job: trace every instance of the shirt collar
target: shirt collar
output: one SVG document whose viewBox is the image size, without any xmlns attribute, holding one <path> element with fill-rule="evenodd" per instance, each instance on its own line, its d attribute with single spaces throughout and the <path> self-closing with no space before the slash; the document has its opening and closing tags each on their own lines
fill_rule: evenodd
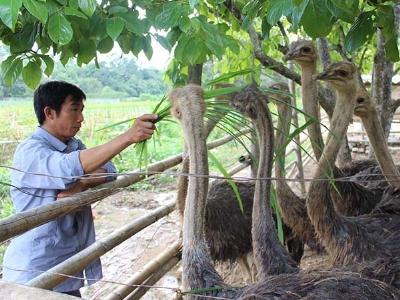
<svg viewBox="0 0 400 300">
<path fill-rule="evenodd" d="M 41 127 L 38 127 L 36 131 L 34 132 L 33 136 L 36 136 L 45 140 L 58 151 L 62 152 L 67 148 L 67 144 L 66 144 L 51 134 L 46 130 Z"/>
</svg>

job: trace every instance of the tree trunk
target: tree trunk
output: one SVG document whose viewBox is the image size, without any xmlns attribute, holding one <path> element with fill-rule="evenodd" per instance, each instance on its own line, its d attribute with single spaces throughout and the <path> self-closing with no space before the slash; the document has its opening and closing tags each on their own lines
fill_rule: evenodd
<svg viewBox="0 0 400 300">
<path fill-rule="evenodd" d="M 323 66 L 324 71 L 331 62 L 331 58 L 330 58 L 328 42 L 325 38 L 318 38 L 317 40 L 319 56 Z M 339 167 L 343 167 L 346 164 L 352 162 L 351 151 L 348 142 L 347 135 L 339 151 L 337 161 Z M 336 103 L 336 98 L 335 93 L 332 89 L 328 87 L 325 92 L 326 93 L 326 97 L 330 98 L 332 103 Z M 332 116 L 328 114 L 329 120 Z"/>
<path fill-rule="evenodd" d="M 203 65 L 201 64 L 195 64 L 197 65 L 193 65 L 189 66 L 188 75 L 188 83 L 191 84 L 196 84 L 201 86 L 202 78 L 202 71 Z"/>
<path fill-rule="evenodd" d="M 393 69 L 393 63 L 386 58 L 384 49 L 385 41 L 382 31 L 378 28 L 377 35 L 377 44 L 373 67 L 371 91 L 372 97 L 376 104 L 384 134 L 386 139 L 388 138 L 394 114 L 393 104 L 391 96 Z M 371 157 L 375 156 L 371 148 L 369 156 Z"/>
</svg>

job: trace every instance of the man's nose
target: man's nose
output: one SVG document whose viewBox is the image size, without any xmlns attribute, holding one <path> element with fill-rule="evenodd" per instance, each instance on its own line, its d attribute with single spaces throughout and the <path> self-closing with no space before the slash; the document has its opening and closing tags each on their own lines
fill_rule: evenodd
<svg viewBox="0 0 400 300">
<path fill-rule="evenodd" d="M 84 116 L 82 112 L 81 112 L 78 117 L 78 122 L 82 123 L 84 120 Z"/>
</svg>

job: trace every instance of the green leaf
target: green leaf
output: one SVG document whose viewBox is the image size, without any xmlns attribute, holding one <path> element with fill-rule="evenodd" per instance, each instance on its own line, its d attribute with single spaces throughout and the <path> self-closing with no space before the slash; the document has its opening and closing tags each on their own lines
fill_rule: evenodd
<svg viewBox="0 0 400 300">
<path fill-rule="evenodd" d="M 78 0 L 69 0 L 69 7 L 74 9 L 78 9 L 79 8 L 79 4 Z"/>
<path fill-rule="evenodd" d="M 160 45 L 164 48 L 169 51 L 171 51 L 172 47 L 168 39 L 165 37 L 158 34 L 155 34 L 155 38 Z"/>
<path fill-rule="evenodd" d="M 125 24 L 125 22 L 122 18 L 118 17 L 115 17 L 107 19 L 106 24 L 106 30 L 108 35 L 114 40 L 118 39 L 117 38 L 121 33 L 124 28 Z"/>
<path fill-rule="evenodd" d="M 230 175 L 229 175 L 227 171 L 219 161 L 211 152 L 212 151 L 208 151 L 208 156 L 218 169 L 223 175 L 224 176 L 231 187 L 236 196 L 236 198 L 238 202 L 239 207 L 242 213 L 244 212 L 243 203 L 242 199 L 237 186 Z"/>
<path fill-rule="evenodd" d="M 141 35 L 149 32 L 150 24 L 150 22 L 146 19 L 139 19 L 139 14 L 135 11 L 133 12 L 128 12 L 120 15 L 126 22 L 125 27 L 126 25 L 127 30 L 138 35 Z"/>
<path fill-rule="evenodd" d="M 395 62 L 399 61 L 400 58 L 399 55 L 398 45 L 396 41 L 396 38 L 393 38 L 388 41 L 385 42 L 385 53 L 387 58 L 393 62 Z"/>
<path fill-rule="evenodd" d="M 205 99 L 216 98 L 214 97 L 230 94 L 237 92 L 238 92 L 243 88 L 241 87 L 228 87 L 224 88 L 220 88 L 211 90 L 204 91 L 204 99 Z"/>
<path fill-rule="evenodd" d="M 312 38 L 323 37 L 329 34 L 331 31 L 334 21 L 331 14 L 327 8 L 327 0 L 309 0 L 308 4 L 304 12 L 301 22 L 306 33 Z"/>
<path fill-rule="evenodd" d="M 114 45 L 114 42 L 112 38 L 108 37 L 106 37 L 106 38 L 100 41 L 97 47 L 97 50 L 101 53 L 107 53 L 111 51 Z"/>
<path fill-rule="evenodd" d="M 262 32 L 262 38 L 264 39 L 268 39 L 269 37 L 270 29 L 271 31 L 272 27 L 267 21 L 265 17 L 264 19 L 263 17 L 262 22 L 261 28 Z"/>
<path fill-rule="evenodd" d="M 52 15 L 49 19 L 48 26 L 48 33 L 52 41 L 57 44 L 62 45 L 68 44 L 72 39 L 73 35 L 73 30 L 70 23 L 68 21 L 64 16 L 58 13 Z"/>
<path fill-rule="evenodd" d="M 181 16 L 183 15 L 182 4 L 178 2 L 172 2 L 170 5 L 166 6 L 166 8 L 156 17 L 155 22 L 155 26 L 159 28 L 166 29 L 171 28 L 178 25 L 178 22 Z"/>
<path fill-rule="evenodd" d="M 22 72 L 22 76 L 24 81 L 26 85 L 32 89 L 35 89 L 39 84 L 41 80 L 42 74 L 40 66 L 36 61 L 31 61 L 23 68 Z"/>
<path fill-rule="evenodd" d="M 81 12 L 77 9 L 70 7 L 64 7 L 64 14 L 66 15 L 75 16 L 80 18 L 87 19 L 87 16 Z"/>
<path fill-rule="evenodd" d="M 54 63 L 53 59 L 49 56 L 45 55 L 40 55 L 41 59 L 45 62 L 46 66 L 44 72 L 48 77 L 53 73 L 54 67 Z"/>
<path fill-rule="evenodd" d="M 268 2 L 267 9 L 266 19 L 267 21 L 270 25 L 274 25 L 279 21 L 282 16 L 286 16 L 290 14 L 292 11 L 292 0 L 272 0 Z"/>
<path fill-rule="evenodd" d="M 373 12 L 372 11 L 368 12 L 364 12 L 360 14 L 353 24 L 345 38 L 344 45 L 345 49 L 350 53 L 360 48 L 372 36 L 374 32 L 372 16 L 373 16 Z"/>
<path fill-rule="evenodd" d="M 151 38 L 148 34 L 144 40 L 143 46 L 143 50 L 148 60 L 152 59 L 153 51 L 151 43 Z"/>
<path fill-rule="evenodd" d="M 22 0 L 0 0 L 0 18 L 7 27 L 9 27 L 14 33 L 16 23 L 18 18 L 18 13 L 20 9 L 22 6 Z"/>
<path fill-rule="evenodd" d="M 77 58 L 78 65 L 79 64 L 83 64 L 81 63 L 88 64 L 96 55 L 96 44 L 93 40 L 87 39 L 86 39 L 82 41 L 81 42 L 79 46 L 79 52 Z"/>
<path fill-rule="evenodd" d="M 298 6 L 294 6 L 292 11 L 291 18 L 290 17 L 291 21 L 294 30 L 297 30 L 303 16 L 305 10 L 309 2 L 309 0 L 304 0 L 306 1 L 302 1 Z"/>
<path fill-rule="evenodd" d="M 37 35 L 37 30 L 35 24 L 26 24 L 22 29 L 21 31 L 18 31 L 11 36 L 10 43 L 10 52 L 13 53 L 17 53 L 29 51 L 31 50 L 35 42 Z"/>
<path fill-rule="evenodd" d="M 328 0 L 327 3 L 327 7 L 331 13 L 333 15 L 339 19 L 340 19 L 351 24 L 359 13 L 358 2 L 358 0 Z"/>
<path fill-rule="evenodd" d="M 190 7 L 193 9 L 198 3 L 198 0 L 189 0 Z"/>
<path fill-rule="evenodd" d="M 6 59 L 2 64 L 2 72 L 5 84 L 8 86 L 12 86 L 21 73 L 23 65 L 22 60 L 14 55 L 12 55 Z"/>
<path fill-rule="evenodd" d="M 237 76 L 251 74 L 249 73 L 253 73 L 256 71 L 252 68 L 248 68 L 242 70 L 225 73 L 222 75 L 206 83 L 207 86 L 215 85 L 215 84 L 223 82 L 227 82 L 230 79 Z"/>
<path fill-rule="evenodd" d="M 80 0 L 78 1 L 79 7 L 88 17 L 91 17 L 96 9 L 97 4 L 96 1 L 97 0 Z"/>
<path fill-rule="evenodd" d="M 47 7 L 45 3 L 37 1 L 38 0 L 23 0 L 23 4 L 24 6 L 29 12 L 31 14 L 34 16 L 44 24 L 47 22 L 48 14 Z"/>
<path fill-rule="evenodd" d="M 127 13 L 128 11 L 127 7 L 121 6 L 110 6 L 112 7 L 108 8 L 108 13 L 111 14 L 118 14 Z"/>
<path fill-rule="evenodd" d="M 198 64 L 202 63 L 206 61 L 207 50 L 208 50 L 203 41 L 197 38 L 192 38 L 189 43 L 187 43 L 184 50 L 185 54 L 184 60 L 191 64 L 191 65 Z"/>
</svg>

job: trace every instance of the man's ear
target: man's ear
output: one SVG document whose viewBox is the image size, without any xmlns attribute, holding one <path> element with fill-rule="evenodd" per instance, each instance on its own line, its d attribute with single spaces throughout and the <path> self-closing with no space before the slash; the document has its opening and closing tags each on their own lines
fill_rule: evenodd
<svg viewBox="0 0 400 300">
<path fill-rule="evenodd" d="M 44 114 L 46 119 L 49 120 L 54 120 L 56 116 L 56 111 L 48 106 L 47 105 L 44 109 Z"/>
</svg>

